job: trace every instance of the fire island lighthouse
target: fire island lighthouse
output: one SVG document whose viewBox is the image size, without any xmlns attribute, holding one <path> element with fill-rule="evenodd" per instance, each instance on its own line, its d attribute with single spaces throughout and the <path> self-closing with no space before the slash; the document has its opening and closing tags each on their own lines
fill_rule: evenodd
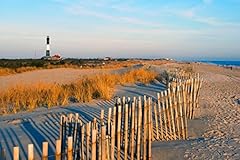
<svg viewBox="0 0 240 160">
<path fill-rule="evenodd" d="M 50 60 L 53 61 L 53 60 L 57 61 L 62 60 L 62 56 L 61 58 L 60 54 L 55 54 L 52 56 L 51 57 L 50 50 L 50 38 L 51 37 L 47 36 L 46 41 L 46 55 L 40 59 L 46 60 Z"/>
<path fill-rule="evenodd" d="M 47 36 L 46 41 L 46 57 L 50 57 L 50 38 L 51 37 Z"/>
</svg>

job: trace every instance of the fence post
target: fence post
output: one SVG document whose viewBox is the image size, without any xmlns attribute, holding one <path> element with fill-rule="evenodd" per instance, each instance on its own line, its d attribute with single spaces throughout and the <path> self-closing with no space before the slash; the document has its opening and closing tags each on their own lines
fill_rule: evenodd
<svg viewBox="0 0 240 160">
<path fill-rule="evenodd" d="M 193 107 L 192 115 L 192 119 L 193 119 L 195 115 L 193 114 L 195 114 L 196 102 L 197 86 L 197 80 L 195 77 L 193 80 L 193 105 L 192 109 Z"/>
<path fill-rule="evenodd" d="M 105 144 L 106 140 L 106 126 L 101 126 L 101 140 L 102 138 L 101 145 L 101 153 L 102 151 L 101 155 L 101 159 L 104 160 L 106 159 L 106 142 Z"/>
<path fill-rule="evenodd" d="M 147 154 L 148 156 L 148 160 L 151 160 L 151 148 L 152 134 L 152 98 L 149 97 L 148 101 L 149 99 L 148 108 L 148 154 Z"/>
<path fill-rule="evenodd" d="M 179 85 L 177 89 L 178 95 L 179 108 L 180 118 L 180 122 L 181 126 L 180 131 L 181 134 L 183 139 L 185 139 L 185 134 L 184 130 L 185 126 L 184 128 L 183 114 L 182 107 L 183 109 L 182 104 L 182 100 L 181 89 Z"/>
<path fill-rule="evenodd" d="M 183 84 L 182 89 L 183 103 L 183 113 L 185 117 L 187 113 L 186 108 L 186 97 L 185 93 L 186 89 L 186 80 Z"/>
<path fill-rule="evenodd" d="M 17 146 L 13 148 L 13 160 L 19 160 L 19 146 L 18 148 Z M 1 158 L 1 157 L 0 156 L 0 158 Z"/>
<path fill-rule="evenodd" d="M 172 140 L 172 131 L 171 122 L 170 111 L 168 101 L 168 95 L 167 90 L 164 91 L 165 101 L 165 106 L 167 118 L 167 123 L 169 131 L 169 136 Z"/>
<path fill-rule="evenodd" d="M 167 121 L 167 116 L 165 102 L 163 92 L 161 92 L 162 105 L 163 111 L 162 109 L 163 113 L 164 124 L 165 132 L 165 139 L 168 140 L 169 140 L 168 132 Z"/>
<path fill-rule="evenodd" d="M 184 121 L 184 126 L 185 138 L 186 140 L 188 136 L 187 125 L 187 109 L 186 104 L 187 106 L 186 101 L 186 85 L 183 85 L 182 93 L 183 95 L 183 105 L 184 113 L 183 117 Z"/>
<path fill-rule="evenodd" d="M 144 121 L 143 119 L 144 125 L 144 129 L 143 144 L 143 160 L 146 160 L 147 154 L 147 143 L 146 145 L 147 138 L 147 134 L 148 130 L 147 125 L 147 111 L 148 107 L 147 109 L 147 103 L 146 96 L 144 96 L 144 114 L 143 112 L 144 116 Z"/>
<path fill-rule="evenodd" d="M 64 115 L 61 115 L 60 120 L 60 124 L 59 137 L 60 135 L 59 139 L 62 139 L 64 134 L 63 133 L 63 125 L 64 119 Z"/>
<path fill-rule="evenodd" d="M 151 96 L 149 100 L 150 110 L 150 121 L 151 135 L 151 142 L 154 137 L 153 132 L 153 114 L 152 116 L 153 112 L 153 101 Z"/>
<path fill-rule="evenodd" d="M 84 124 L 81 128 L 81 160 L 84 160 L 84 155 L 85 157 L 84 152 L 84 136 L 85 130 L 85 126 Z"/>
<path fill-rule="evenodd" d="M 81 119 L 80 121 L 79 116 L 77 112 L 75 115 L 75 122 L 72 123 L 74 123 L 73 132 L 73 148 L 76 149 L 77 147 L 77 139 L 79 135 L 77 134 L 79 127 L 80 124 L 81 126 Z"/>
<path fill-rule="evenodd" d="M 163 128 L 162 117 L 162 113 L 161 104 L 160 93 L 157 93 L 157 96 L 158 100 L 157 100 L 159 112 L 158 111 L 159 117 L 160 128 L 161 127 L 160 129 L 161 133 L 160 138 L 161 136 L 161 140 L 163 140 Z"/>
<path fill-rule="evenodd" d="M 101 129 L 102 125 L 100 124 L 99 128 L 95 128 L 97 129 L 97 140 L 96 144 L 97 148 L 97 159 L 100 160 L 101 160 L 102 148 L 102 142 L 101 133 Z"/>
<path fill-rule="evenodd" d="M 188 119 L 190 119 L 190 97 L 191 99 L 190 95 L 190 90 L 191 90 L 190 86 L 191 88 L 190 84 L 191 86 L 190 79 L 187 80 L 186 92 L 187 106 L 187 110 L 188 114 L 187 112 Z"/>
<path fill-rule="evenodd" d="M 170 89 L 168 89 L 169 103 L 170 112 L 171 116 L 171 121 L 172 125 L 173 137 L 175 141 L 176 139 L 176 131 L 174 117 L 173 109 L 172 94 Z"/>
<path fill-rule="evenodd" d="M 54 159 L 59 160 L 61 159 L 61 140 L 59 139 L 60 140 L 56 140 L 56 151 L 55 155 L 56 153 L 56 158 Z"/>
<path fill-rule="evenodd" d="M 33 144 L 28 144 L 28 160 L 34 160 L 34 148 Z"/>
<path fill-rule="evenodd" d="M 137 119 L 136 112 L 134 116 L 135 116 L 134 123 L 135 121 L 134 128 L 134 133 L 137 133 Z M 134 111 L 136 111 L 137 107 L 136 109 L 137 103 L 136 97 L 133 98 L 133 103 L 132 104 L 134 107 Z"/>
<path fill-rule="evenodd" d="M 135 159 L 134 158 L 134 139 L 135 125 L 136 122 L 135 117 L 135 103 L 136 105 L 135 101 L 135 99 L 133 103 L 132 102 L 132 106 L 131 113 L 132 111 L 131 116 L 131 135 L 130 139 L 131 137 L 130 142 L 131 143 L 130 146 L 131 160 Z"/>
<path fill-rule="evenodd" d="M 110 141 L 111 137 L 108 135 L 106 135 L 106 159 L 109 160 L 110 160 L 111 153 L 110 150 L 111 152 L 110 145 Z"/>
<path fill-rule="evenodd" d="M 174 104 L 175 120 L 176 128 L 175 126 L 176 129 L 176 133 L 179 140 L 180 138 L 180 133 L 179 118 L 179 110 L 178 103 L 179 105 L 178 100 L 178 90 L 176 90 L 176 87 L 174 87 L 173 92 L 173 98 Z"/>
<path fill-rule="evenodd" d="M 117 159 L 120 160 L 121 144 L 120 145 L 121 141 L 120 142 L 121 134 L 121 106 L 118 106 L 118 114 L 117 129 Z"/>
<path fill-rule="evenodd" d="M 100 124 L 103 125 L 104 125 L 104 110 L 101 110 L 100 120 Z"/>
<path fill-rule="evenodd" d="M 68 117 L 64 116 L 62 118 L 62 129 L 61 127 L 62 131 L 61 132 L 62 134 L 60 138 L 61 144 L 61 151 L 64 151 L 65 149 L 67 134 L 66 129 L 67 125 L 66 127 L 67 123 L 67 118 Z"/>
<path fill-rule="evenodd" d="M 122 98 L 122 102 L 121 106 L 124 106 L 126 102 L 126 97 L 124 95 Z"/>
<path fill-rule="evenodd" d="M 74 114 L 70 113 L 68 119 L 67 124 L 68 122 L 68 135 L 66 136 L 73 136 L 73 122 L 72 124 L 73 120 L 73 115 Z"/>
<path fill-rule="evenodd" d="M 125 116 L 124 125 L 125 123 L 124 128 L 124 159 L 127 159 L 128 153 L 127 154 L 128 144 L 128 104 L 125 104 Z"/>
<path fill-rule="evenodd" d="M 158 120 L 157 112 L 156 103 L 154 103 L 154 114 L 155 120 L 156 134 L 156 139 L 159 140 L 159 133 Z"/>
<path fill-rule="evenodd" d="M 67 156 L 68 158 L 66 159 L 71 160 L 73 159 L 73 138 L 72 137 L 68 137 L 68 141 L 67 139 L 68 143 L 67 142 L 68 146 L 67 150 L 68 150 Z"/>
<path fill-rule="evenodd" d="M 90 132 L 91 122 L 89 122 L 88 124 L 87 122 L 86 129 L 86 159 L 89 160 L 90 156 L 89 158 L 89 146 L 90 136 Z"/>
<path fill-rule="evenodd" d="M 107 134 L 110 135 L 111 125 L 110 127 L 111 121 L 112 108 L 109 108 L 108 111 L 108 115 L 107 128 Z"/>
<path fill-rule="evenodd" d="M 189 111 L 190 101 L 189 92 L 190 94 L 189 89 L 189 78 L 186 82 L 185 90 L 186 102 L 186 117 L 189 118 Z"/>
<path fill-rule="evenodd" d="M 139 97 L 138 106 L 138 113 L 137 111 L 138 116 L 137 114 L 138 120 L 137 135 L 137 150 L 136 157 L 137 155 L 137 160 L 140 160 L 141 154 L 141 141 L 142 129 L 141 125 L 142 127 L 142 106 L 141 97 Z"/>
<path fill-rule="evenodd" d="M 91 151 L 91 158 L 92 160 L 96 160 L 97 155 L 96 152 L 96 143 L 97 135 L 97 131 L 95 127 L 96 126 L 92 127 L 92 139 L 91 146 L 92 144 Z"/>
<path fill-rule="evenodd" d="M 190 114 L 189 118 L 192 119 L 193 105 L 193 77 L 190 82 Z"/>
<path fill-rule="evenodd" d="M 48 158 L 48 142 L 43 142 L 42 145 L 42 158 L 43 160 L 47 160 Z"/>
<path fill-rule="evenodd" d="M 116 134 L 115 136 L 116 126 L 116 107 L 114 107 L 113 110 L 113 120 L 111 128 L 111 159 L 114 160 L 115 148 L 115 138 Z"/>
</svg>

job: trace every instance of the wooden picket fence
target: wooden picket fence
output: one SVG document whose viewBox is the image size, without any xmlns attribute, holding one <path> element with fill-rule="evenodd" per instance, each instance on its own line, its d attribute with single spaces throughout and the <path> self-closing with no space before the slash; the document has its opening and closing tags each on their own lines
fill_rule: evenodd
<svg viewBox="0 0 240 160">
<path fill-rule="evenodd" d="M 182 79 L 173 79 L 172 83 L 168 84 L 168 89 L 157 94 L 157 98 L 144 96 L 136 98 L 136 97 L 131 98 L 127 97 L 117 98 L 115 106 L 106 111 L 102 109 L 99 118 L 94 118 L 91 122 L 84 123 L 81 117 L 77 114 L 61 115 L 59 137 L 56 141 L 55 155 L 48 155 L 48 142 L 43 142 L 41 159 L 46 159 L 53 157 L 57 160 L 62 160 L 66 159 L 70 160 L 77 159 L 87 160 L 92 159 L 103 159 L 151 159 L 151 145 L 152 141 L 162 141 L 186 139 L 188 138 L 187 123 L 188 119 L 194 118 L 195 109 L 199 107 L 199 91 L 203 82 L 198 76 L 193 77 L 193 78 L 181 80 Z M 33 144 L 28 144 L 28 160 L 34 160 L 34 148 Z M 19 160 L 19 147 L 13 147 L 13 160 Z M 4 149 L 1 152 L 1 159 L 6 159 Z"/>
<path fill-rule="evenodd" d="M 176 91 L 178 87 L 181 92 L 180 99 L 182 99 L 181 101 L 186 109 L 186 113 L 185 113 L 188 119 L 193 119 L 194 117 L 195 109 L 198 108 L 199 108 L 199 95 L 203 80 L 204 79 L 200 78 L 199 74 L 195 74 L 190 78 L 186 78 L 186 77 L 182 79 L 173 79 L 173 81 L 172 82 L 168 84 L 168 89 L 170 88 L 171 91 Z"/>
<path fill-rule="evenodd" d="M 50 155 L 49 157 L 48 150 L 48 142 L 42 142 L 42 150 L 41 159 L 44 160 L 53 159 L 57 160 L 61 160 L 62 154 L 66 154 L 61 152 L 61 139 L 60 141 L 59 139 L 55 141 L 55 155 Z M 34 153 L 34 145 L 32 144 L 28 144 L 27 153 L 27 160 L 34 160 L 36 159 Z M 14 146 L 16 147 L 13 147 L 12 156 L 11 158 L 14 160 L 25 159 L 20 157 L 20 148 L 18 146 Z M 6 155 L 6 151 L 3 147 L 1 150 L 0 157 L 1 160 L 7 160 Z M 70 144 L 68 149 L 69 153 L 72 149 Z M 69 137 L 68 141 L 70 141 L 67 143 L 71 144 L 71 140 Z"/>
<path fill-rule="evenodd" d="M 168 85 L 168 89 L 157 94 L 157 101 L 150 97 L 145 96 L 136 98 L 124 97 L 116 99 L 116 104 L 114 108 L 109 108 L 108 113 L 104 116 L 104 110 L 101 111 L 99 125 L 96 125 L 100 128 L 106 124 L 107 132 L 109 139 L 108 143 L 114 146 L 114 142 L 118 151 L 107 149 L 110 153 L 106 155 L 112 154 L 110 160 L 116 153 L 118 160 L 121 152 L 125 160 L 131 152 L 132 154 L 131 158 L 138 158 L 136 155 L 143 158 L 150 159 L 151 151 L 150 147 L 145 145 L 152 143 L 150 141 L 187 139 L 188 135 L 187 126 L 187 120 L 193 118 L 195 109 L 199 106 L 198 99 L 199 101 L 199 93 L 202 83 L 202 78 L 201 80 L 198 75 L 190 79 L 181 80 L 179 79 L 173 79 L 172 83 Z M 75 134 L 67 134 L 68 130 L 72 130 L 72 122 L 69 118 L 65 117 L 71 123 L 63 125 L 63 131 L 65 128 L 65 135 L 71 136 Z M 117 135 L 120 135 L 119 145 L 111 140 L 114 139 L 118 139 Z M 130 152 L 129 148 L 128 146 L 134 145 L 136 149 Z M 144 117 L 146 117 L 148 123 L 146 128 L 145 126 Z M 139 152 L 137 148 L 138 142 L 141 146 Z M 146 132 L 148 138 L 144 139 L 144 135 Z M 113 133 L 111 127 L 115 127 L 114 133 Z M 117 130 L 116 126 L 121 127 Z M 143 130 L 147 128 L 147 132 Z M 133 137 L 133 143 L 131 139 L 129 139 Z M 126 135 L 126 140 L 123 139 Z M 119 113 L 115 116 L 116 112 Z M 97 152 L 96 155 L 101 153 Z M 71 114 L 70 117 L 74 117 Z M 117 118 L 121 116 L 121 119 Z M 87 136 L 90 133 L 86 133 Z M 148 143 L 144 142 L 148 140 Z"/>
<path fill-rule="evenodd" d="M 61 126 L 60 133 L 62 141 L 63 146 L 62 150 L 65 151 L 67 150 L 66 140 L 69 136 L 73 138 L 74 147 L 75 153 L 73 159 L 141 159 L 151 159 L 151 154 L 152 128 L 151 123 L 152 118 L 151 105 L 149 104 L 151 102 L 151 98 L 149 96 L 148 101 L 149 103 L 142 103 L 142 99 L 140 96 L 139 99 L 134 98 L 134 101 L 126 103 L 126 98 L 119 99 L 115 107 L 109 108 L 107 114 L 104 114 L 105 110 L 101 110 L 99 122 L 95 117 L 92 122 L 90 122 L 84 125 L 81 120 L 80 116 L 71 114 L 69 115 L 62 115 L 61 120 Z M 91 136 L 92 141 L 89 142 Z"/>
</svg>

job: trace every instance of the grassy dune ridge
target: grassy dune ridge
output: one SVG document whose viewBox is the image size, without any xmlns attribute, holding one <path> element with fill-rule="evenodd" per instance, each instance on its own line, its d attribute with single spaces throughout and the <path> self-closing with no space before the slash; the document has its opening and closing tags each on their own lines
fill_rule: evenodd
<svg viewBox="0 0 240 160">
<path fill-rule="evenodd" d="M 133 83 L 137 82 L 148 83 L 152 80 L 156 78 L 157 73 L 143 68 L 139 69 L 135 69 L 122 74 L 98 74 L 90 76 L 86 76 L 73 83 L 69 84 L 64 84 L 38 83 L 29 85 L 19 84 L 15 86 L 1 91 L 0 94 L 0 114 L 15 113 L 22 111 L 30 111 L 38 107 L 43 107 L 41 106 L 50 107 L 60 105 L 66 105 L 72 102 L 87 102 L 93 99 L 99 99 L 97 98 L 106 99 L 110 99 L 113 93 L 114 87 L 119 84 Z"/>
<path fill-rule="evenodd" d="M 26 72 L 30 71 L 46 69 L 63 68 L 85 69 L 93 68 L 96 69 L 100 69 L 104 68 L 107 69 L 111 69 L 125 67 L 131 66 L 137 63 L 139 62 L 134 60 L 128 61 L 124 59 L 120 59 L 116 61 L 106 61 L 99 59 L 68 59 L 60 61 L 47 61 L 38 59 L 34 60 L 30 59 L 23 60 L 25 59 L 19 60 L 8 60 L 0 59 L 0 76 L 4 76 L 14 74 Z"/>
</svg>

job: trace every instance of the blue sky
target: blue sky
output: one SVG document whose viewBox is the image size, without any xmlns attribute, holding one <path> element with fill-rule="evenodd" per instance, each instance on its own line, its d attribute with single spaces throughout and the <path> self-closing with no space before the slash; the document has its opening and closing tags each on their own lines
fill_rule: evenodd
<svg viewBox="0 0 240 160">
<path fill-rule="evenodd" d="M 240 0 L 173 0 L 169 1 L 157 0 L 37 0 L 0 0 L 0 58 L 29 58 L 40 57 L 45 54 L 45 39 L 48 34 L 51 38 L 51 49 L 52 53 L 59 53 L 65 57 L 69 57 L 88 58 L 108 56 L 115 57 L 134 57 L 155 58 L 168 57 L 182 59 L 223 59 L 240 60 Z"/>
</svg>

